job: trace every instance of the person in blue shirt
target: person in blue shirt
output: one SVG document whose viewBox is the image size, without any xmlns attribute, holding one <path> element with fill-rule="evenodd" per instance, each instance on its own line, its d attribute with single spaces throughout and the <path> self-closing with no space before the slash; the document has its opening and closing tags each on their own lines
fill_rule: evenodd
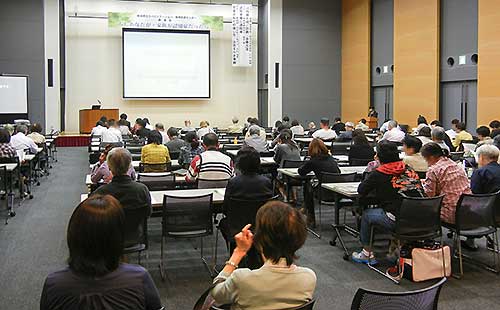
<svg viewBox="0 0 500 310">
<path fill-rule="evenodd" d="M 495 146 L 486 144 L 479 147 L 476 152 L 479 168 L 480 169 L 475 170 L 471 178 L 471 189 L 474 194 L 483 194 L 496 192 L 500 190 L 500 165 L 498 161 L 500 150 Z"/>
</svg>

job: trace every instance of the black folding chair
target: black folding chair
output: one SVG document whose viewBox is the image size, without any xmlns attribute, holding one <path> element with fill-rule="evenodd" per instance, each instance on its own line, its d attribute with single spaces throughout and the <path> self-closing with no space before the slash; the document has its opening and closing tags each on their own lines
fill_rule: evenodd
<svg viewBox="0 0 500 310">
<path fill-rule="evenodd" d="M 230 178 L 217 180 L 212 180 L 200 178 L 198 178 L 197 184 L 197 188 L 200 189 L 220 188 L 225 188 Z"/>
<path fill-rule="evenodd" d="M 287 199 L 289 199 L 291 190 L 293 186 L 303 186 L 303 183 L 305 179 L 301 178 L 292 178 L 286 175 L 282 175 L 285 177 L 284 180 L 284 184 L 286 188 L 287 192 Z M 288 160 L 284 160 L 281 168 L 300 168 L 304 163 L 304 161 Z"/>
<path fill-rule="evenodd" d="M 168 195 L 164 195 L 162 211 L 162 234 L 161 249 L 160 272 L 163 281 L 166 277 L 164 255 L 164 249 L 166 246 L 166 238 L 183 239 L 191 239 L 200 238 L 201 242 L 201 259 L 212 277 L 212 270 L 209 266 L 203 254 L 204 247 L 203 244 L 203 238 L 213 234 L 212 208 L 213 192 L 207 195 L 187 197 L 177 197 Z"/>
<path fill-rule="evenodd" d="M 371 158 L 363 159 L 359 158 L 349 158 L 349 166 L 367 166 L 368 164 L 369 163 L 375 159 Z"/>
<path fill-rule="evenodd" d="M 386 292 L 370 290 L 359 288 L 355 295 L 351 306 L 351 310 L 381 310 L 394 309 L 417 310 L 438 310 L 438 302 L 441 289 L 446 281 L 445 277 L 435 284 L 427 288 L 415 291 L 399 292 Z"/>
<path fill-rule="evenodd" d="M 128 208 L 123 208 L 125 215 L 125 247 L 122 253 L 127 254 L 138 253 L 138 264 L 141 264 L 141 256 L 142 252 L 148 250 L 148 236 L 147 225 L 149 209 L 145 208 L 138 208 L 134 209 Z M 148 264 L 148 256 L 146 251 L 146 264 Z"/>
<path fill-rule="evenodd" d="M 166 173 L 139 173 L 137 177 L 137 181 L 147 186 L 150 191 L 155 191 L 174 190 L 176 187 L 175 178 L 175 174 L 168 172 Z"/>
<path fill-rule="evenodd" d="M 497 231 L 496 213 L 495 206 L 499 192 L 487 194 L 462 194 L 457 205 L 455 217 L 455 225 L 446 224 L 442 225 L 454 232 L 455 255 L 458 255 L 460 271 L 458 278 L 463 277 L 463 259 L 464 259 L 489 271 L 496 273 L 500 273 L 500 255 Z M 493 255 L 494 265 L 492 266 L 472 258 L 463 254 L 461 246 L 460 236 L 471 238 L 480 238 L 490 236 L 493 241 Z"/>
<path fill-rule="evenodd" d="M 443 277 L 446 276 L 445 255 L 443 245 L 441 223 L 440 217 L 442 202 L 444 195 L 433 197 L 403 197 L 400 209 L 399 214 L 396 218 L 396 223 L 394 232 L 392 232 L 392 237 L 398 241 L 398 246 L 401 246 L 401 242 L 410 241 L 422 241 L 440 238 L 440 245 L 442 250 L 443 264 Z M 386 275 L 385 271 L 380 270 L 369 263 L 368 267 L 392 281 L 398 284 L 399 281 Z M 371 226 L 370 248 L 373 248 L 373 242 L 376 226 Z"/>
<path fill-rule="evenodd" d="M 141 162 L 139 164 L 139 172 L 142 173 L 144 172 L 149 173 L 157 173 L 168 172 L 172 171 L 172 163 L 170 162 L 163 164 L 149 164 Z"/>
<path fill-rule="evenodd" d="M 352 144 L 351 142 L 332 142 L 331 149 L 331 153 L 334 155 L 348 155 L 349 151 L 349 149 Z"/>
<path fill-rule="evenodd" d="M 180 151 L 171 151 L 170 153 L 169 151 L 170 159 L 173 160 L 178 160 L 178 159 L 180 155 Z"/>
</svg>

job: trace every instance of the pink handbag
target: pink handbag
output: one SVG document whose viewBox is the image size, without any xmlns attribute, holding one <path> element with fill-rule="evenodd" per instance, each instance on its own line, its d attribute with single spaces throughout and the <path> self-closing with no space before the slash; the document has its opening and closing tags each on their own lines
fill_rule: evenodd
<svg viewBox="0 0 500 310">
<path fill-rule="evenodd" d="M 448 277 L 451 275 L 451 261 L 450 246 L 446 246 L 437 249 L 415 248 L 411 251 L 412 259 L 402 258 L 404 265 L 404 274 L 414 282 L 419 282 L 437 278 Z M 444 267 L 443 264 L 443 253 L 444 255 Z"/>
</svg>

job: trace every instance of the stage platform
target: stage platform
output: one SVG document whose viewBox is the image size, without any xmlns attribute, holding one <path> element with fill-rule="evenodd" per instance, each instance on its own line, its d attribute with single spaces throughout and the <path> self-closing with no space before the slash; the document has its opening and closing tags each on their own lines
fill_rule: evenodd
<svg viewBox="0 0 500 310">
<path fill-rule="evenodd" d="M 89 145 L 90 141 L 90 135 L 88 134 L 70 133 L 62 132 L 58 137 L 56 140 L 56 146 L 59 147 L 85 147 Z"/>
</svg>

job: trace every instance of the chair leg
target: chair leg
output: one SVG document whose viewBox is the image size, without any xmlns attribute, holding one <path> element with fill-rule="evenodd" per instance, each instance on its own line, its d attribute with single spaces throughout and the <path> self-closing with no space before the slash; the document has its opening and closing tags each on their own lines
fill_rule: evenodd
<svg viewBox="0 0 500 310">
<path fill-rule="evenodd" d="M 165 282 L 166 277 L 164 259 L 164 250 L 165 236 L 162 235 L 161 245 L 160 260 L 160 264 L 159 269 L 160 267 L 160 274 L 163 282 L 164 280 Z"/>
<path fill-rule="evenodd" d="M 213 270 L 216 271 L 218 254 L 218 242 L 219 228 L 217 227 L 215 234 L 215 243 L 213 257 L 214 257 L 213 266 Z"/>
<path fill-rule="evenodd" d="M 496 259 L 495 260 L 495 267 L 498 274 L 500 271 L 500 254 L 499 243 L 498 234 L 496 231 L 494 234 L 494 250 L 493 252 Z"/>
</svg>

